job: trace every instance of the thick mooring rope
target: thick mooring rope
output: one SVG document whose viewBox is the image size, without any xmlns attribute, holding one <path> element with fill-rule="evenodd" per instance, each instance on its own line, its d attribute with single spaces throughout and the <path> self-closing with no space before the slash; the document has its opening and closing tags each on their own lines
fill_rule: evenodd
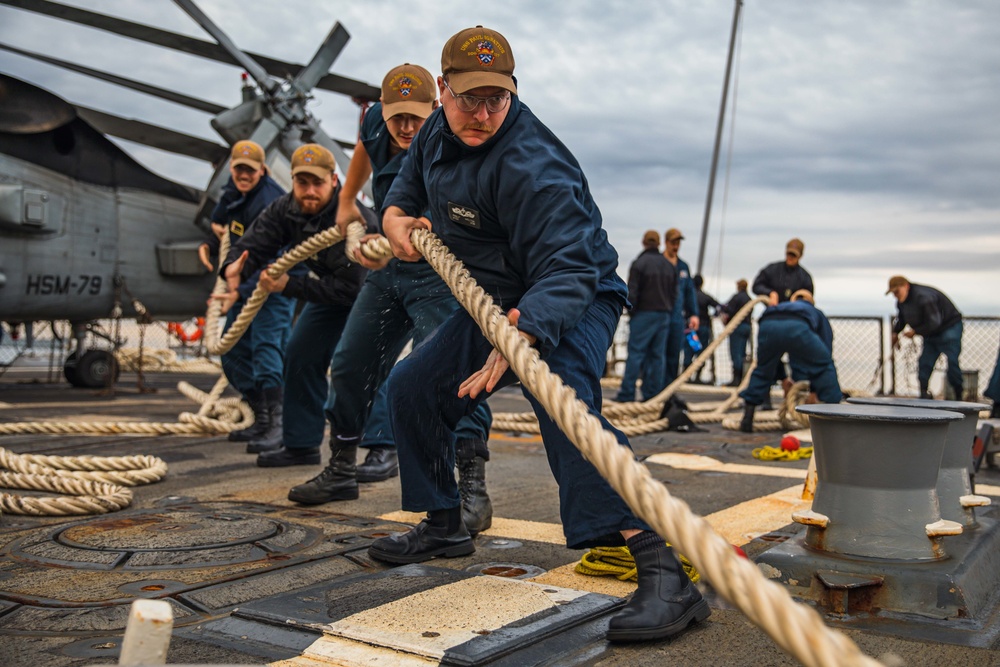
<svg viewBox="0 0 1000 667">
<path fill-rule="evenodd" d="M 17 454 L 0 447 L 0 487 L 63 494 L 55 497 L 28 497 L 7 493 L 0 493 L 0 512 L 22 515 L 47 516 L 87 515 L 105 513 L 119 510 L 131 505 L 132 493 L 127 487 L 157 482 L 165 476 L 168 468 L 163 460 L 150 456 L 105 457 L 93 456 L 52 456 Z"/>
<path fill-rule="evenodd" d="M 184 382 L 178 383 L 178 389 L 189 398 L 204 404 L 197 414 L 183 412 L 178 417 L 178 422 L 159 422 L 45 421 L 0 423 L 0 435 L 46 434 L 59 435 L 117 435 L 126 434 L 149 435 L 210 435 L 221 434 L 247 427 L 253 423 L 253 412 L 247 404 L 236 398 L 216 400 L 226 385 L 225 377 L 221 376 L 211 394 L 206 394 Z"/>
<path fill-rule="evenodd" d="M 211 354 L 223 354 L 229 351 L 239 340 L 268 297 L 270 293 L 258 283 L 257 287 L 225 334 L 220 337 L 219 322 L 221 315 L 221 302 L 214 298 L 210 299 L 205 320 L 205 335 L 206 347 Z M 295 265 L 344 239 L 338 227 L 331 227 L 307 239 L 280 257 L 266 270 L 274 278 L 279 278 Z M 353 261 L 353 250 L 357 247 L 366 230 L 361 223 L 353 222 L 348 226 L 345 252 Z M 217 280 L 212 296 L 224 294 L 228 289 L 225 279 L 220 276 Z M 229 249 L 228 233 L 221 239 L 220 258 L 227 257 Z"/>
<path fill-rule="evenodd" d="M 507 319 L 503 312 L 477 284 L 469 273 L 432 232 L 415 229 L 410 237 L 413 245 L 443 278 L 460 303 L 472 316 L 493 346 L 501 352 L 521 381 L 570 439 L 634 511 L 695 564 L 719 593 L 774 639 L 776 643 L 807 666 L 838 667 L 846 665 L 878 665 L 843 634 L 825 625 L 818 613 L 802 604 L 796 604 L 781 585 L 765 579 L 751 562 L 736 555 L 729 543 L 717 533 L 705 519 L 694 514 L 684 502 L 671 496 L 664 485 L 653 479 L 646 467 L 637 461 L 629 448 L 621 446 L 610 432 L 604 430 L 601 423 L 547 365 Z"/>
</svg>

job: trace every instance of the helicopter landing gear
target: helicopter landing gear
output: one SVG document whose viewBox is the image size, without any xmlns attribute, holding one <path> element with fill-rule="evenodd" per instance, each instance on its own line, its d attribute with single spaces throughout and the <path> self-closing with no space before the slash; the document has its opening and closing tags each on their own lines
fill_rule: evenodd
<svg viewBox="0 0 1000 667">
<path fill-rule="evenodd" d="M 76 352 L 69 355 L 64 363 L 64 375 L 72 386 L 82 388 L 102 388 L 110 386 L 118 380 L 120 373 L 120 368 L 116 358 L 111 351 L 96 349 L 87 350 L 79 359 Z"/>
</svg>

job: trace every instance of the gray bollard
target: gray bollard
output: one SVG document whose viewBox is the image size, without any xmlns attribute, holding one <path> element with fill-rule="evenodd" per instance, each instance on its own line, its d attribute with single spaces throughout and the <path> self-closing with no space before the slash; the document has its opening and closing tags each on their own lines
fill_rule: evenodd
<svg viewBox="0 0 1000 667">
<path fill-rule="evenodd" d="M 978 528 L 974 507 L 990 505 L 990 498 L 973 494 L 970 479 L 973 472 L 972 447 L 977 427 L 979 412 L 990 407 L 985 404 L 961 401 L 952 401 L 898 397 L 859 397 L 848 399 L 848 403 L 942 410 L 961 413 L 964 419 L 950 423 L 944 452 L 936 486 L 939 499 L 941 518 L 961 523 L 967 530 Z"/>
<path fill-rule="evenodd" d="M 793 519 L 808 526 L 805 541 L 807 548 L 852 556 L 901 560 L 939 560 L 947 557 L 940 542 L 943 536 L 961 534 L 962 524 L 941 519 L 936 487 L 950 421 L 962 420 L 962 414 L 948 411 L 851 404 L 800 405 L 797 410 L 809 416 L 817 467 L 818 483 L 811 511 L 793 515 Z"/>
</svg>

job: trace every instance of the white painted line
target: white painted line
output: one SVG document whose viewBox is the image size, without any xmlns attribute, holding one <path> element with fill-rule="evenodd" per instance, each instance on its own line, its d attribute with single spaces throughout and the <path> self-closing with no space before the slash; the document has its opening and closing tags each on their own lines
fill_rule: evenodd
<svg viewBox="0 0 1000 667">
<path fill-rule="evenodd" d="M 744 464 L 724 463 L 713 458 L 699 455 L 676 453 L 658 453 L 645 458 L 645 462 L 654 463 L 680 469 L 700 471 L 726 472 L 726 473 L 781 477 L 804 480 L 808 472 L 804 469 L 779 467 L 778 463 L 773 466 Z"/>
</svg>

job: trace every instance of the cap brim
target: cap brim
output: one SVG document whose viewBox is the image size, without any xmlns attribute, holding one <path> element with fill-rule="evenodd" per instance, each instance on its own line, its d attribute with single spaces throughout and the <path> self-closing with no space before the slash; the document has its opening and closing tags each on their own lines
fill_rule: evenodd
<svg viewBox="0 0 1000 667">
<path fill-rule="evenodd" d="M 389 120 L 391 117 L 402 114 L 410 114 L 425 119 L 431 114 L 434 108 L 432 102 L 404 101 L 387 105 L 383 104 L 382 109 L 382 115 L 384 120 Z"/>
<path fill-rule="evenodd" d="M 517 90 L 513 80 L 509 75 L 493 72 L 476 71 L 472 72 L 458 72 L 454 71 L 447 74 L 447 81 L 453 92 L 457 94 L 462 94 L 470 90 L 481 87 L 499 87 L 507 90 L 516 95 Z"/>
<path fill-rule="evenodd" d="M 242 158 L 236 158 L 231 160 L 231 166 L 245 165 L 253 167 L 256 170 L 260 170 L 263 165 L 261 162 L 246 158 L 240 157 Z"/>
<path fill-rule="evenodd" d="M 293 171 L 290 173 L 294 176 L 299 173 L 305 172 L 316 176 L 320 178 L 324 178 L 331 175 L 333 171 L 322 167 L 310 166 L 299 166 L 291 170 Z"/>
</svg>

